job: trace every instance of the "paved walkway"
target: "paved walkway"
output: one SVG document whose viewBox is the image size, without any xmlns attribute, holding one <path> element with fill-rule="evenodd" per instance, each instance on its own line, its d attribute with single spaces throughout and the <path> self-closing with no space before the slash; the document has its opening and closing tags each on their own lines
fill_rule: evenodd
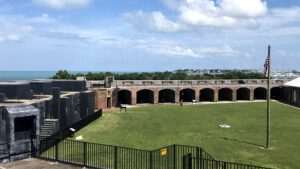
<svg viewBox="0 0 300 169">
<path fill-rule="evenodd" d="M 79 167 L 71 165 L 70 165 L 54 162 L 32 158 L 28 158 L 28 159 L 21 160 L 8 163 L 0 163 L 0 169 L 80 169 L 83 167 Z"/>
<path fill-rule="evenodd" d="M 245 103 L 262 102 L 266 102 L 266 100 L 261 100 L 247 101 L 243 101 L 239 100 L 240 101 L 226 101 L 210 102 L 200 102 L 196 103 L 188 102 L 183 102 L 183 105 L 194 105 L 211 104 L 222 104 L 229 103 L 227 104 L 238 103 Z M 127 107 L 128 108 L 142 107 L 149 106 L 163 106 L 168 105 L 179 106 L 179 103 L 164 103 L 154 104 L 146 103 L 144 104 L 140 104 L 132 105 L 122 104 L 122 105 Z M 109 108 L 103 109 L 103 111 L 107 111 L 118 110 L 121 108 L 115 107 L 111 107 L 113 108 Z"/>
</svg>

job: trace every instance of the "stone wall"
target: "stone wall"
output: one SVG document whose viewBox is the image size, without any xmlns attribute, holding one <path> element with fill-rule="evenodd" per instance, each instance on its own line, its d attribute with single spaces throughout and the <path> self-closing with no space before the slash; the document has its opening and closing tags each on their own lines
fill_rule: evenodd
<svg viewBox="0 0 300 169">
<path fill-rule="evenodd" d="M 214 85 L 241 85 L 245 84 L 250 85 L 266 85 L 268 80 L 264 79 L 238 79 L 234 80 L 115 80 L 114 84 L 116 85 L 111 87 L 115 87 L 144 86 L 200 86 L 205 85 L 203 86 Z M 289 80 L 272 80 L 272 84 L 275 84 L 282 85 Z"/>
<path fill-rule="evenodd" d="M 140 86 L 170 86 L 202 86 L 202 85 L 206 86 L 211 85 L 241 85 L 245 84 L 250 85 L 266 85 L 268 80 L 264 79 L 236 79 L 234 80 L 115 80 L 112 82 L 110 87 L 115 88 L 121 87 Z M 104 80 L 99 80 L 97 81 L 86 81 L 86 84 L 87 88 L 105 88 L 107 82 Z M 272 83 L 275 84 L 282 85 L 286 82 L 288 82 L 288 80 L 273 80 Z"/>
</svg>

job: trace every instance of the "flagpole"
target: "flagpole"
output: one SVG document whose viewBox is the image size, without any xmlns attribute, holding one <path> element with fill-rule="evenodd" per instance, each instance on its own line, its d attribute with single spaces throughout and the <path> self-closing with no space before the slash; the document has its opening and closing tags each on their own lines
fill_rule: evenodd
<svg viewBox="0 0 300 169">
<path fill-rule="evenodd" d="M 269 60 L 268 65 L 268 77 L 267 94 L 267 137 L 266 148 L 269 148 L 270 142 L 270 88 L 271 76 L 270 78 L 271 70 L 271 47 L 269 44 L 268 49 L 268 56 Z"/>
</svg>

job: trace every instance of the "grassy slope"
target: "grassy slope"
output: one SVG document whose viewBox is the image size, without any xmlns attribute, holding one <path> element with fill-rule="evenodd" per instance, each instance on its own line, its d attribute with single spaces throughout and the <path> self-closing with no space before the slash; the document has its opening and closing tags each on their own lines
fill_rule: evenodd
<svg viewBox="0 0 300 169">
<path fill-rule="evenodd" d="M 82 135 L 85 141 L 152 150 L 166 145 L 177 144 L 196 145 L 201 146 L 209 153 L 219 160 L 243 163 L 278 168 L 300 168 L 300 111 L 274 102 L 271 106 L 271 150 L 260 148 L 265 145 L 266 131 L 266 103 L 245 103 L 227 104 L 195 105 L 185 106 L 181 109 L 177 106 L 160 106 L 133 108 L 121 113 L 117 111 L 104 112 L 103 117 L 98 119 L 75 134 L 77 136 Z M 222 129 L 217 126 L 220 124 L 227 124 L 231 125 L 231 129 Z"/>
</svg>

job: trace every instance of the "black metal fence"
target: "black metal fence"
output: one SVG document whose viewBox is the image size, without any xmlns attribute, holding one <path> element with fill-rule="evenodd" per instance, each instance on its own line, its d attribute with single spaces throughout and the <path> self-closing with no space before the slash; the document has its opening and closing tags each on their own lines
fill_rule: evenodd
<svg viewBox="0 0 300 169">
<path fill-rule="evenodd" d="M 232 168 L 241 169 L 248 169 L 246 165 L 217 161 L 200 147 L 181 145 L 173 145 L 154 150 L 146 150 L 107 145 L 71 140 L 61 140 L 53 138 L 47 138 L 40 141 L 39 158 L 50 160 L 92 168 L 111 169 L 228 169 Z M 252 169 L 265 169 L 262 167 L 258 167 L 252 166 Z"/>
<path fill-rule="evenodd" d="M 207 153 L 201 148 L 193 146 L 175 145 L 164 147 L 153 151 L 138 149 L 130 148 L 108 145 L 99 144 L 65 139 L 66 140 L 61 140 L 53 138 L 41 139 L 40 144 L 39 157 L 44 159 L 51 160 L 83 166 L 94 168 L 126 169 L 182 169 L 183 163 L 183 156 L 189 152 L 197 157 L 204 157 L 208 159 L 212 159 L 214 158 Z"/>
<path fill-rule="evenodd" d="M 191 154 L 186 154 L 183 159 L 183 169 L 270 169 L 272 168 L 268 168 L 250 165 L 235 163 L 228 162 L 215 160 L 213 159 L 209 159 L 194 157 L 193 158 Z"/>
</svg>

